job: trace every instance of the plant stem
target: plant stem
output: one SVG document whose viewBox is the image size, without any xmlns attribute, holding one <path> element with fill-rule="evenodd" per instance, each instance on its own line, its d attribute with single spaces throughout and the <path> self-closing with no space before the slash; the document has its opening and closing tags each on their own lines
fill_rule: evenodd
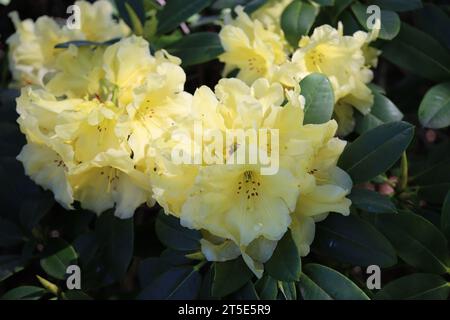
<svg viewBox="0 0 450 320">
<path fill-rule="evenodd" d="M 408 162 L 406 152 L 403 152 L 401 162 L 401 175 L 400 186 L 400 191 L 402 191 L 406 189 L 408 184 Z"/>
</svg>

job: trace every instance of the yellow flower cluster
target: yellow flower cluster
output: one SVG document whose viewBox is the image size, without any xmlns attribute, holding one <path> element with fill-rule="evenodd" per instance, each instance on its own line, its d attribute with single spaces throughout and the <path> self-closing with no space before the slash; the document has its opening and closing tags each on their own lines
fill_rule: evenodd
<svg viewBox="0 0 450 320">
<path fill-rule="evenodd" d="M 362 31 L 355 32 L 352 36 L 344 36 L 342 24 L 336 29 L 328 25 L 317 27 L 310 36 L 303 36 L 294 52 L 291 56 L 282 31 L 272 26 L 274 20 L 267 18 L 271 15 L 256 14 L 253 19 L 244 12 L 242 7 L 236 7 L 237 17 L 227 22 L 220 32 L 221 41 L 225 51 L 220 57 L 221 61 L 225 63 L 225 74 L 234 69 L 239 69 L 238 77 L 250 85 L 257 77 L 263 77 L 272 82 L 276 81 L 281 83 L 286 87 L 295 87 L 301 79 L 310 74 L 316 72 L 322 73 L 330 79 L 334 90 L 336 106 L 334 112 L 335 117 L 339 124 L 338 134 L 345 135 L 351 132 L 354 128 L 353 107 L 363 114 L 368 114 L 373 103 L 373 96 L 367 85 L 373 78 L 373 74 L 369 67 L 376 65 L 379 52 L 375 48 L 371 48 L 367 45 L 376 38 L 378 28 L 374 28 L 374 32 L 369 34 Z M 278 17 L 276 23 L 280 24 Z"/>
<path fill-rule="evenodd" d="M 257 145 L 269 154 L 277 152 L 279 156 L 279 168 L 275 174 L 263 175 L 260 170 L 265 165 L 260 161 L 250 164 L 230 164 L 230 160 L 247 145 L 237 144 L 235 140 L 229 140 L 219 148 L 210 140 L 200 141 L 201 149 L 207 154 L 224 157 L 224 163 L 176 164 L 171 160 L 175 140 L 169 135 L 160 141 L 152 174 L 154 197 L 167 213 L 177 216 L 185 227 L 207 231 L 202 242 L 203 252 L 208 260 L 219 261 L 229 260 L 241 255 L 257 276 L 262 276 L 264 262 L 270 258 L 277 242 L 290 229 L 301 255 L 307 255 L 314 236 L 314 220 L 325 218 L 329 211 L 349 214 L 350 199 L 345 198 L 353 185 L 348 175 L 335 166 L 346 142 L 334 137 L 337 127 L 335 120 L 319 125 L 303 125 L 303 98 L 295 91 L 285 91 L 280 83 L 271 84 L 265 79 L 258 79 L 250 86 L 237 79 L 222 79 L 215 88 L 215 93 L 203 86 L 195 92 L 189 112 L 190 118 L 181 126 L 189 132 L 184 143 L 186 154 L 195 153 L 192 149 L 198 142 L 192 132 L 194 126 L 187 122 L 200 123 L 204 132 L 218 130 L 222 138 L 229 129 L 256 130 L 278 130 L 278 144 L 262 136 L 247 143 Z"/>
<path fill-rule="evenodd" d="M 137 207 L 147 201 L 152 202 L 150 181 L 145 173 L 151 161 L 149 155 L 151 142 L 166 128 L 174 124 L 177 117 L 183 114 L 188 97 L 183 91 L 185 73 L 179 66 L 180 60 L 162 51 L 156 52 L 154 57 L 150 54 L 148 42 L 133 36 L 108 47 L 71 47 L 59 55 L 56 64 L 56 73 L 45 87 L 29 86 L 22 89 L 21 96 L 17 99 L 18 123 L 28 142 L 18 157 L 30 177 L 44 188 L 52 190 L 57 201 L 66 208 L 72 208 L 73 201 L 79 201 L 83 207 L 99 214 L 107 209 L 115 207 L 116 215 L 124 218 L 132 216 Z"/>
<path fill-rule="evenodd" d="M 361 32 L 349 37 L 328 26 L 317 28 L 311 37 L 304 37 L 293 55 L 277 22 L 288 1 L 270 1 L 251 18 L 237 7 L 237 18 L 223 28 L 220 35 L 226 52 L 219 58 L 227 64 L 226 72 L 239 67 L 238 79 L 221 79 L 213 91 L 203 85 L 192 95 L 183 90 L 186 77 L 179 60 L 163 50 L 150 54 L 148 42 L 132 35 L 110 46 L 70 46 L 66 49 L 55 49 L 54 44 L 74 39 L 101 41 L 126 34 L 128 30 L 111 19 L 111 6 L 105 0 L 91 4 L 79 1 L 83 14 L 82 28 L 75 34 L 45 16 L 34 23 L 28 20 L 21 22 L 13 15 L 18 31 L 9 39 L 12 71 L 16 80 L 34 85 L 24 87 L 17 101 L 18 122 L 28 141 L 17 158 L 23 163 L 27 175 L 44 188 L 52 191 L 57 201 L 68 210 L 76 203 L 99 214 L 114 207 L 116 216 L 128 219 L 143 202 L 152 205 L 156 200 L 168 214 L 178 217 L 184 226 L 202 231 L 204 237 L 201 241 L 203 255 L 210 261 L 224 261 L 241 256 L 258 278 L 262 276 L 264 263 L 270 258 L 279 240 L 290 230 L 300 255 L 307 255 L 314 236 L 315 222 L 325 218 L 330 211 L 348 215 L 351 201 L 347 197 L 353 185 L 350 177 L 336 165 L 346 143 L 335 137 L 338 127 L 335 119 L 323 124 L 304 124 L 304 98 L 300 95 L 299 80 L 311 72 L 325 72 L 332 82 L 339 105 L 351 105 L 365 112 L 370 106 L 371 95 L 365 85 L 372 77 L 363 57 L 374 54 L 367 49 L 368 36 Z M 228 138 L 229 131 L 244 132 L 244 142 Z M 245 156 L 244 164 L 233 160 L 240 155 Z M 190 161 L 178 161 L 174 154 Z"/>
<path fill-rule="evenodd" d="M 44 16 L 40 17 L 34 22 L 29 19 L 21 21 L 17 12 L 12 12 L 10 16 L 16 28 L 16 32 L 8 38 L 7 42 L 9 46 L 9 57 L 10 69 L 14 79 L 19 86 L 30 84 L 43 84 L 44 76 L 54 69 L 54 63 L 58 55 L 61 50 L 55 49 L 55 45 L 74 40 L 85 40 L 98 42 L 102 42 L 126 36 L 131 32 L 124 22 L 117 22 L 112 18 L 113 8 L 110 2 L 106 0 L 101 0 L 93 3 L 92 4 L 86 1 L 78 1 L 74 3 L 80 10 L 80 29 L 69 29 L 66 25 L 60 26 L 57 20 Z"/>
</svg>

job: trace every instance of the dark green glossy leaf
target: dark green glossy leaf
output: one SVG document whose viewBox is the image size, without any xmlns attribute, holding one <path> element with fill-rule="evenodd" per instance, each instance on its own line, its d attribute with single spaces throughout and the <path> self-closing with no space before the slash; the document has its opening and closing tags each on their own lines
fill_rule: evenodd
<svg viewBox="0 0 450 320">
<path fill-rule="evenodd" d="M 442 81 L 450 78 L 450 54 L 439 42 L 420 30 L 413 27 L 403 22 L 399 34 L 394 41 L 386 42 L 381 49 L 383 57 L 400 67 L 410 72 L 428 79 L 436 81 Z"/>
<path fill-rule="evenodd" d="M 381 267 L 389 267 L 395 265 L 397 261 L 395 250 L 386 238 L 380 232 L 367 222 L 355 216 L 343 216 L 339 214 L 331 214 L 328 218 L 321 222 L 316 224 L 316 232 L 315 239 L 313 243 L 313 249 L 323 256 L 334 259 L 343 263 L 347 263 L 360 266 L 367 266 L 375 264 Z"/>
<path fill-rule="evenodd" d="M 69 48 L 70 45 L 73 45 L 77 47 L 94 46 L 106 46 L 111 45 L 119 41 L 121 39 L 119 38 L 115 38 L 104 42 L 98 42 L 83 40 L 78 40 L 70 41 L 62 43 L 55 45 L 55 48 L 62 49 Z"/>
<path fill-rule="evenodd" d="M 418 113 L 419 119 L 421 123 L 424 127 L 435 128 L 435 129 L 444 128 L 450 126 L 450 82 L 446 82 L 437 85 L 433 87 L 427 92 L 422 101 L 419 108 Z"/>
<path fill-rule="evenodd" d="M 223 297 L 232 293 L 236 291 L 242 287 L 252 278 L 253 274 L 247 266 L 241 257 L 230 261 L 222 262 L 216 262 L 214 265 L 214 276 L 212 288 L 212 295 L 215 297 Z"/>
<path fill-rule="evenodd" d="M 45 257 L 40 260 L 40 265 L 48 275 L 60 280 L 65 279 L 66 275 L 66 270 L 69 265 L 76 264 L 77 258 L 77 254 L 73 247 L 62 239 L 53 239 L 46 248 Z"/>
<path fill-rule="evenodd" d="M 113 277 L 117 280 L 121 279 L 126 272 L 130 263 L 132 257 L 134 244 L 134 231 L 133 218 L 127 219 L 122 219 L 115 217 L 112 211 L 107 211 L 102 214 L 97 221 L 95 230 L 104 262 Z"/>
<path fill-rule="evenodd" d="M 156 234 L 161 242 L 166 246 L 173 249 L 182 251 L 197 250 L 200 246 L 199 241 L 201 238 L 201 234 L 197 230 L 193 230 L 186 228 L 182 227 L 178 219 L 172 216 L 166 215 L 162 210 L 158 215 L 155 225 Z"/>
<path fill-rule="evenodd" d="M 275 300 L 277 297 L 278 291 L 277 282 L 278 281 L 266 274 L 260 279 L 255 283 L 255 287 L 261 300 Z"/>
<path fill-rule="evenodd" d="M 400 30 L 401 22 L 398 14 L 392 11 L 385 10 L 381 10 L 381 28 L 379 32 L 379 38 L 386 40 L 391 40 L 395 38 L 398 34 Z M 355 2 L 351 7 L 351 8 L 359 23 L 368 31 L 367 21 L 372 13 L 367 13 L 368 6 L 364 5 L 359 2 Z"/>
<path fill-rule="evenodd" d="M 195 268 L 188 266 L 183 267 L 178 267 L 172 268 L 163 273 L 153 281 L 139 294 L 138 299 L 143 300 L 151 300 L 155 299 L 164 300 L 189 300 L 197 298 L 201 284 L 201 276 Z"/>
<path fill-rule="evenodd" d="M 299 285 L 302 296 L 305 300 L 326 300 L 330 299 L 341 300 L 369 300 L 369 297 L 355 284 L 349 279 L 340 273 L 328 267 L 317 264 L 307 264 L 304 268 L 304 274 L 300 279 Z"/>
<path fill-rule="evenodd" d="M 1 256 L 0 257 L 0 281 L 2 281 L 8 278 L 14 274 L 24 269 L 24 264 L 25 264 L 21 256 L 17 255 L 3 255 Z"/>
<path fill-rule="evenodd" d="M 450 190 L 449 190 L 446 197 L 442 208 L 441 219 L 441 228 L 443 232 L 447 237 L 447 239 L 450 239 Z"/>
<path fill-rule="evenodd" d="M 327 289 L 322 288 L 312 280 L 304 273 L 303 272 L 298 283 L 299 292 L 304 300 L 333 300 L 333 297 L 325 291 Z"/>
<path fill-rule="evenodd" d="M 346 147 L 339 161 L 339 166 L 350 174 L 354 183 L 361 183 L 367 181 L 388 170 L 400 157 L 403 152 L 409 145 L 414 135 L 414 128 L 411 124 L 404 122 L 393 122 L 381 125 L 363 134 Z"/>
<path fill-rule="evenodd" d="M 289 230 L 278 243 L 276 248 L 272 256 L 269 260 L 265 265 L 265 269 L 268 274 L 275 279 L 283 281 L 298 281 L 301 273 L 301 262 L 297 247 L 291 235 Z"/>
<path fill-rule="evenodd" d="M 410 213 L 401 213 L 397 214 L 391 214 L 377 215 L 375 218 L 375 224 L 378 229 L 382 231 L 394 246 L 400 258 L 408 264 L 412 266 L 429 272 L 441 274 L 449 271 L 448 263 L 449 259 L 446 239 L 442 233 L 430 222 L 424 218 L 418 215 Z"/>
<path fill-rule="evenodd" d="M 168 52 L 182 59 L 182 66 L 189 66 L 207 62 L 214 59 L 224 51 L 221 44 L 218 34 L 213 32 L 198 32 L 183 37 L 178 41 L 170 45 L 166 48 Z"/>
<path fill-rule="evenodd" d="M 244 11 L 248 14 L 250 14 L 260 8 L 268 2 L 268 0 L 250 0 L 245 4 Z"/>
<path fill-rule="evenodd" d="M 436 5 L 431 3 L 426 3 L 423 9 L 415 11 L 413 15 L 415 24 L 419 29 L 427 33 L 432 36 L 436 39 L 440 41 L 448 49 L 450 49 L 450 18 L 447 10 L 447 13 L 442 9 Z"/>
<path fill-rule="evenodd" d="M 145 23 L 145 12 L 143 2 L 143 0 L 114 0 L 120 16 L 132 30 L 136 30 L 135 27 L 136 22 L 140 22 L 141 26 Z"/>
<path fill-rule="evenodd" d="M 46 292 L 46 290 L 40 287 L 32 286 L 21 286 L 16 288 L 12 289 L 4 294 L 1 298 L 1 300 L 37 300 L 41 298 Z"/>
<path fill-rule="evenodd" d="M 286 39 L 293 48 L 298 47 L 298 43 L 301 37 L 308 34 L 313 24 L 318 11 L 314 6 L 306 2 L 300 1 L 292 1 L 284 10 L 281 16 L 281 27 L 284 32 Z"/>
<path fill-rule="evenodd" d="M 212 296 L 212 288 L 214 276 L 214 267 L 211 265 L 208 269 L 202 280 L 202 282 L 198 298 L 201 300 L 217 300 L 218 298 Z"/>
<path fill-rule="evenodd" d="M 278 283 L 280 291 L 285 300 L 297 300 L 297 292 L 295 282 L 291 282 L 279 281 Z"/>
<path fill-rule="evenodd" d="M 316 73 L 312 73 L 300 81 L 301 93 L 305 98 L 304 117 L 304 124 L 319 124 L 324 123 L 330 120 L 333 112 L 334 104 L 334 93 L 330 82 L 328 78 L 322 74 Z"/>
<path fill-rule="evenodd" d="M 255 287 L 251 281 L 250 281 L 235 293 L 232 295 L 231 299 L 236 300 L 259 300 L 258 294 L 257 293 L 255 289 Z"/>
<path fill-rule="evenodd" d="M 413 274 L 402 277 L 391 282 L 386 285 L 375 295 L 375 299 L 382 300 L 443 300 L 447 300 L 450 290 L 450 285 L 441 277 L 434 274 L 419 274 Z"/>
<path fill-rule="evenodd" d="M 363 115 L 357 113 L 355 119 L 356 117 L 356 124 L 355 131 L 361 134 L 374 128 L 384 123 L 394 122 L 402 120 L 403 116 L 402 112 L 385 96 L 377 89 L 374 89 L 372 85 L 372 92 L 374 96 L 374 103 L 371 109 L 369 114 Z"/>
<path fill-rule="evenodd" d="M 360 209 L 368 212 L 377 213 L 393 213 L 397 212 L 396 207 L 389 198 L 371 190 L 354 188 L 348 198 L 352 201 L 352 205 Z"/>
<path fill-rule="evenodd" d="M 380 6 L 382 9 L 391 10 L 399 12 L 408 11 L 418 9 L 422 7 L 422 1 L 420 0 L 370 0 L 370 3 L 373 4 Z"/>
<path fill-rule="evenodd" d="M 312 0 L 316 3 L 322 6 L 331 6 L 335 5 L 335 0 Z M 341 0 L 337 0 L 337 2 L 343 1 Z"/>
<path fill-rule="evenodd" d="M 150 257 L 141 261 L 139 266 L 138 277 L 141 288 L 145 288 L 149 285 L 158 277 L 171 267 L 170 263 L 165 259 L 157 257 Z"/>
<path fill-rule="evenodd" d="M 162 10 L 158 11 L 157 15 L 158 23 L 157 30 L 158 34 L 163 34 L 167 32 L 171 31 L 178 27 L 179 24 L 185 21 L 189 18 L 195 14 L 199 12 L 211 4 L 213 0 L 193 0 L 189 1 L 181 0 L 171 0 L 164 6 Z"/>
</svg>

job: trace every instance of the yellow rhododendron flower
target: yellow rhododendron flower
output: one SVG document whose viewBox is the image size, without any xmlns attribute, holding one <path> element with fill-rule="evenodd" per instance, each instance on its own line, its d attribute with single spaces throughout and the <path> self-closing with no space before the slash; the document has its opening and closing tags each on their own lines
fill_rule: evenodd
<svg viewBox="0 0 450 320">
<path fill-rule="evenodd" d="M 46 16 L 39 17 L 34 23 L 30 18 L 21 22 L 17 12 L 12 12 L 10 16 L 16 28 L 16 32 L 8 38 L 7 42 L 9 46 L 9 58 L 10 68 L 14 80 L 21 86 L 29 84 L 44 85 L 44 76 L 55 69 L 55 64 L 57 57 L 64 50 L 54 48 L 57 44 L 75 40 L 85 40 L 99 42 L 107 41 L 116 38 L 127 36 L 130 32 L 129 28 L 121 21 L 118 22 L 112 18 L 113 10 L 111 3 L 105 0 L 101 0 L 91 3 L 84 1 L 78 1 L 74 4 L 80 8 L 80 29 L 70 29 L 65 25 L 61 25 L 55 20 Z"/>
<path fill-rule="evenodd" d="M 70 47 L 59 56 L 55 66 L 59 68 L 44 88 L 26 86 L 17 100 L 18 122 L 28 141 L 18 158 L 23 163 L 26 173 L 41 186 L 54 192 L 56 200 L 66 208 L 73 208 L 73 201 L 79 201 L 82 207 L 99 213 L 114 207 L 116 215 L 123 218 L 132 216 L 136 208 L 144 202 L 153 203 L 152 197 L 151 182 L 147 174 L 147 165 L 152 162 L 148 151 L 156 132 L 170 126 L 168 122 L 188 111 L 190 96 L 183 91 L 185 75 L 179 64 L 179 60 L 160 50 L 152 56 L 149 50 L 149 45 L 144 39 L 132 36 L 108 47 Z"/>
<path fill-rule="evenodd" d="M 280 23 L 281 18 L 282 14 L 285 9 L 293 0 L 269 0 L 262 6 L 256 10 L 251 14 L 251 18 L 260 21 L 266 26 L 273 31 L 279 34 L 283 34 Z"/>
<path fill-rule="evenodd" d="M 265 78 L 271 81 L 281 81 L 284 85 L 292 87 L 296 81 L 289 77 L 296 65 L 294 64 L 289 64 L 288 57 L 289 52 L 283 34 L 275 32 L 258 20 L 252 20 L 239 5 L 236 9 L 237 17 L 228 22 L 222 29 L 219 34 L 225 52 L 219 56 L 219 60 L 225 63 L 224 75 L 226 75 L 234 69 L 239 69 L 238 78 L 249 84 L 259 78 Z"/>
<path fill-rule="evenodd" d="M 351 107 L 353 107 L 363 114 L 368 114 L 373 103 L 373 95 L 367 84 L 373 79 L 373 74 L 369 66 L 375 62 L 373 57 L 366 57 L 370 60 L 366 64 L 366 59 L 363 49 L 372 38 L 367 32 L 357 31 L 351 36 L 347 36 L 343 34 L 343 25 L 339 23 L 338 29 L 325 25 L 319 27 L 314 30 L 311 36 L 303 36 L 299 43 L 299 48 L 292 57 L 292 61 L 298 65 L 302 74 L 302 78 L 311 73 L 317 72 L 325 74 L 329 79 L 333 87 L 336 102 L 340 103 L 335 110 L 335 115 L 339 123 L 339 135 L 345 135 L 352 131 L 354 126 Z M 366 50 L 367 55 L 370 52 Z"/>
<path fill-rule="evenodd" d="M 237 79 L 222 79 L 213 92 L 207 87 L 200 87 L 194 94 L 189 115 L 174 131 L 161 136 L 157 141 L 155 166 L 151 171 L 155 198 L 163 207 L 165 211 L 180 218 L 182 225 L 193 229 L 206 230 L 210 236 L 202 240 L 202 249 L 208 260 L 225 261 L 242 254 L 244 260 L 258 277 L 262 276 L 263 265 L 270 257 L 277 243 L 290 227 L 300 253 L 306 254 L 314 232 L 309 219 L 325 215 L 331 211 L 349 214 L 350 201 L 346 197 L 351 188 L 351 181 L 347 174 L 336 167 L 336 162 L 346 143 L 334 137 L 337 127 L 336 121 L 332 120 L 322 125 L 303 125 L 303 98 L 297 92 L 284 90 L 279 83 L 271 83 L 266 79 L 258 79 L 250 86 Z M 242 151 L 249 160 L 255 150 L 259 153 L 274 155 L 269 164 L 277 164 L 278 168 L 265 175 L 262 169 L 268 165 L 260 159 L 252 163 L 229 163 Z M 247 144 L 226 138 L 229 130 L 240 130 L 264 132 L 255 139 L 248 137 Z M 174 147 L 178 147 L 181 154 L 195 157 L 203 152 L 204 157 L 197 164 L 177 163 L 173 158 Z M 210 137 L 199 141 L 196 136 L 198 126 Z M 225 143 L 217 145 L 213 136 L 222 138 Z M 207 162 L 209 156 L 224 162 Z M 266 137 L 277 131 L 277 136 Z"/>
</svg>

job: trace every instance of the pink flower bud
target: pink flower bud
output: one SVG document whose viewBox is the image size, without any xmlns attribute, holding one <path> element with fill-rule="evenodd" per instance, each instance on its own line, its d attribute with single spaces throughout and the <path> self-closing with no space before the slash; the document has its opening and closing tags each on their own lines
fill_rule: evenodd
<svg viewBox="0 0 450 320">
<path fill-rule="evenodd" d="M 434 143 L 437 137 L 436 132 L 435 130 L 430 129 L 428 130 L 427 130 L 425 134 L 425 138 L 428 143 Z"/>
<path fill-rule="evenodd" d="M 383 195 L 389 196 L 393 195 L 395 191 L 394 190 L 392 186 L 387 183 L 384 183 L 379 186 L 378 192 Z"/>
</svg>

